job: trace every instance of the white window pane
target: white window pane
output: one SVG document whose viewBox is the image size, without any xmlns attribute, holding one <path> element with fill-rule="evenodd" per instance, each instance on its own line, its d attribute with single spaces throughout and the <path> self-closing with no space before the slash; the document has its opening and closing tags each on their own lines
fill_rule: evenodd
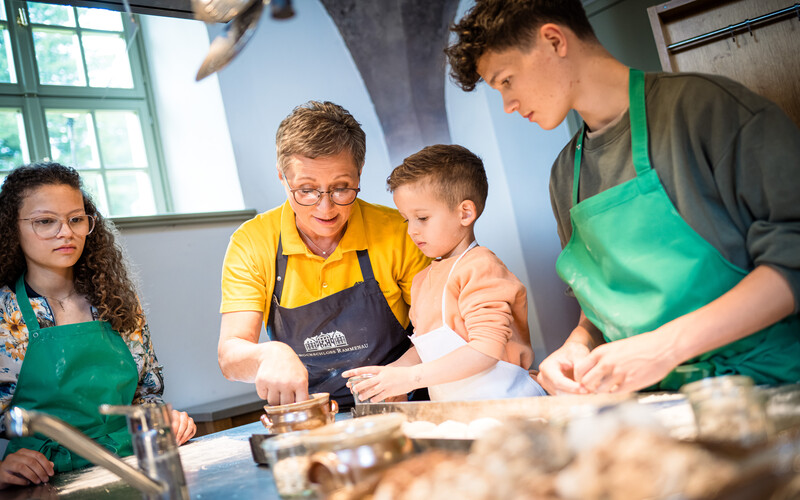
<svg viewBox="0 0 800 500">
<path fill-rule="evenodd" d="M 2 33 L 2 37 L 0 37 L 0 82 L 7 83 L 17 83 L 17 80 L 11 43 L 9 30 L 4 26 L 1 31 Z"/>
<path fill-rule="evenodd" d="M 0 108 L 0 170 L 8 170 L 20 165 L 25 164 L 30 162 L 30 160 L 21 109 Z"/>
<path fill-rule="evenodd" d="M 86 86 L 85 74 L 84 74 L 79 42 L 77 34 L 53 31 L 44 29 L 34 29 L 33 34 L 34 46 L 39 74 L 40 83 L 46 85 Z"/>
<path fill-rule="evenodd" d="M 80 169 L 100 167 L 100 156 L 95 138 L 94 121 L 91 113 L 86 110 L 46 110 L 46 119 L 52 160 Z"/>
<path fill-rule="evenodd" d="M 121 35 L 105 34 L 94 34 L 84 33 L 82 39 L 89 77 L 89 86 L 94 87 L 133 88 L 133 79 L 125 40 Z"/>
<path fill-rule="evenodd" d="M 95 171 L 80 171 L 84 188 L 90 196 L 98 211 L 105 216 L 109 216 L 109 210 L 107 200 L 107 195 L 104 182 L 101 174 Z"/>
<path fill-rule="evenodd" d="M 146 168 L 148 165 L 140 120 L 137 113 L 133 111 L 104 111 L 98 110 L 95 114 L 97 123 L 100 146 L 104 168 Z"/>
<path fill-rule="evenodd" d="M 34 2 L 28 2 L 29 19 L 31 23 L 72 27 L 76 27 L 73 8 L 69 6 L 58 5 Z"/>
<path fill-rule="evenodd" d="M 0 21 L 6 21 L 7 19 L 5 8 L 0 8 Z"/>
<path fill-rule="evenodd" d="M 27 138 L 25 130 L 25 122 L 24 117 L 21 111 L 16 115 L 17 121 L 17 128 L 19 132 L 20 142 L 20 146 L 22 157 L 22 163 L 26 164 L 30 162 L 31 158 L 28 146 Z"/>
<path fill-rule="evenodd" d="M 111 216 L 140 216 L 157 214 L 150 178 L 146 172 L 136 171 L 109 171 L 106 173 L 108 196 Z"/>
<path fill-rule="evenodd" d="M 90 8 L 85 8 L 77 7 L 78 17 L 78 22 L 81 28 L 94 29 L 112 31 L 123 31 L 122 17 L 120 13 L 104 9 Z"/>
</svg>

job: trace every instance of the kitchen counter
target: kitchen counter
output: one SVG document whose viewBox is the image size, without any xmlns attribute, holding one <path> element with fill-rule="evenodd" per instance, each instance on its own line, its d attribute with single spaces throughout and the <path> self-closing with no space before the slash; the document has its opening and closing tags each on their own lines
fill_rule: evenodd
<svg viewBox="0 0 800 500">
<path fill-rule="evenodd" d="M 260 421 L 193 439 L 179 448 L 184 471 L 191 499 L 228 499 L 232 500 L 269 499 L 279 499 L 271 471 L 267 466 L 257 464 L 253 458 L 249 442 L 250 435 L 266 433 Z M 32 487 L 14 487 L 0 491 L 0 497 L 4 500 L 41 499 L 70 499 L 91 500 L 96 499 L 139 500 L 143 497 L 140 492 L 103 468 L 95 466 L 86 469 L 55 475 L 48 484 Z M 126 457 L 125 462 L 137 467 L 136 457 Z M 349 414 L 337 414 L 337 419 L 351 418 Z"/>
<path fill-rule="evenodd" d="M 266 434 L 260 421 L 196 438 L 180 448 L 181 459 L 191 499 L 279 499 L 271 471 L 267 466 L 257 464 L 253 459 L 249 439 L 254 434 Z M 446 419 L 489 417 L 505 418 L 514 415 L 543 418 L 555 422 L 579 419 L 596 426 L 595 416 L 609 415 L 608 408 L 626 400 L 611 401 L 608 395 L 564 396 L 488 402 L 414 403 L 376 403 L 355 409 L 358 416 L 395 411 L 402 411 L 412 420 L 424 419 L 437 423 Z M 56 475 L 48 485 L 22 488 L 13 488 L 0 491 L 0 499 L 78 499 L 82 500 L 103 499 L 142 499 L 142 494 L 103 468 L 92 467 L 87 469 Z M 687 401 L 681 394 L 639 394 L 633 400 L 654 410 L 653 417 L 659 421 L 672 437 L 681 440 L 694 438 L 695 430 L 693 415 Z M 769 389 L 764 392 L 768 395 L 767 413 L 771 418 L 776 431 L 800 429 L 800 384 Z M 800 439 L 791 434 L 790 449 L 791 454 L 800 454 Z M 350 413 L 339 413 L 336 420 L 351 419 Z M 136 467 L 136 457 L 127 457 L 125 461 Z"/>
</svg>

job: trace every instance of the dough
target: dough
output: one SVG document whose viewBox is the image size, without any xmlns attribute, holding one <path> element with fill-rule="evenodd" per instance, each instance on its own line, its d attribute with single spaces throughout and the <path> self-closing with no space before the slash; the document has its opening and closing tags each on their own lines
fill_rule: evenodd
<svg viewBox="0 0 800 500">
<path fill-rule="evenodd" d="M 465 423 L 452 420 L 447 420 L 447 421 L 440 423 L 436 428 L 437 437 L 448 439 L 468 439 L 473 437 L 469 433 L 469 427 Z"/>
<path fill-rule="evenodd" d="M 424 438 L 433 439 L 474 439 L 479 438 L 492 429 L 503 426 L 502 422 L 494 418 L 487 417 L 476 419 L 467 424 L 453 420 L 448 420 L 437 425 L 429 421 L 419 420 L 411 422 L 407 422 L 403 424 L 403 432 L 407 437 L 420 439 Z"/>
<path fill-rule="evenodd" d="M 472 420 L 468 425 L 468 432 L 473 438 L 477 439 L 483 436 L 492 429 L 502 426 L 502 422 L 494 418 L 488 417 Z"/>
<path fill-rule="evenodd" d="M 403 432 L 407 437 L 414 438 L 419 438 L 434 432 L 437 426 L 433 423 L 428 421 L 420 420 L 421 421 L 405 422 L 402 425 Z"/>
</svg>

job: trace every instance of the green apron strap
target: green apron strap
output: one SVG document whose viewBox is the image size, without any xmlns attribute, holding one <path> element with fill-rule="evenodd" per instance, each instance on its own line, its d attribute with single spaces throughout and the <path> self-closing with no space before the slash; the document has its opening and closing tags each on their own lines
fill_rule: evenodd
<svg viewBox="0 0 800 500">
<path fill-rule="evenodd" d="M 23 273 L 17 281 L 15 289 L 18 305 L 21 313 L 29 332 L 40 330 L 38 320 L 30 304 L 30 301 L 26 290 L 24 278 L 25 274 Z"/>
<path fill-rule="evenodd" d="M 578 204 L 579 181 L 580 177 L 580 168 L 582 156 L 582 146 L 585 133 L 585 124 L 583 124 L 579 133 L 574 160 L 573 196 L 572 197 L 572 207 Z"/>
<path fill-rule="evenodd" d="M 646 172 L 651 169 L 648 151 L 648 135 L 645 102 L 644 75 L 642 71 L 636 69 L 630 68 L 629 73 L 629 91 L 630 115 L 632 146 L 632 160 L 638 176 L 642 175 Z"/>
<path fill-rule="evenodd" d="M 648 151 L 648 138 L 646 114 L 644 80 L 644 73 L 640 70 L 629 68 L 629 99 L 633 162 L 638 177 L 651 169 Z M 580 169 L 582 158 L 582 149 L 585 132 L 585 122 L 581 127 L 577 141 L 574 159 L 574 168 L 572 202 L 572 207 L 578 204 Z"/>
</svg>

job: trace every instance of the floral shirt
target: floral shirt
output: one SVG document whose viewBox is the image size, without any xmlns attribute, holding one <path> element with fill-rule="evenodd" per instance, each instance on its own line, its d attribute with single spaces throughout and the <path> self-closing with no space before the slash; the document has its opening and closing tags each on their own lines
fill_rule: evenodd
<svg viewBox="0 0 800 500">
<path fill-rule="evenodd" d="M 0 431 L 4 430 L 3 417 L 9 406 L 13 397 L 28 345 L 28 330 L 17 302 L 16 295 L 9 287 L 3 286 L 0 290 Z M 162 374 L 162 367 L 158 362 L 151 342 L 149 330 L 145 321 L 143 327 L 124 338 L 137 366 L 139 377 L 138 386 L 131 404 L 151 403 L 163 403 L 162 397 L 164 389 Z M 29 301 L 42 329 L 54 326 L 54 315 L 45 297 L 31 297 Z M 92 315 L 94 320 L 98 320 L 98 311 L 92 306 Z"/>
</svg>

